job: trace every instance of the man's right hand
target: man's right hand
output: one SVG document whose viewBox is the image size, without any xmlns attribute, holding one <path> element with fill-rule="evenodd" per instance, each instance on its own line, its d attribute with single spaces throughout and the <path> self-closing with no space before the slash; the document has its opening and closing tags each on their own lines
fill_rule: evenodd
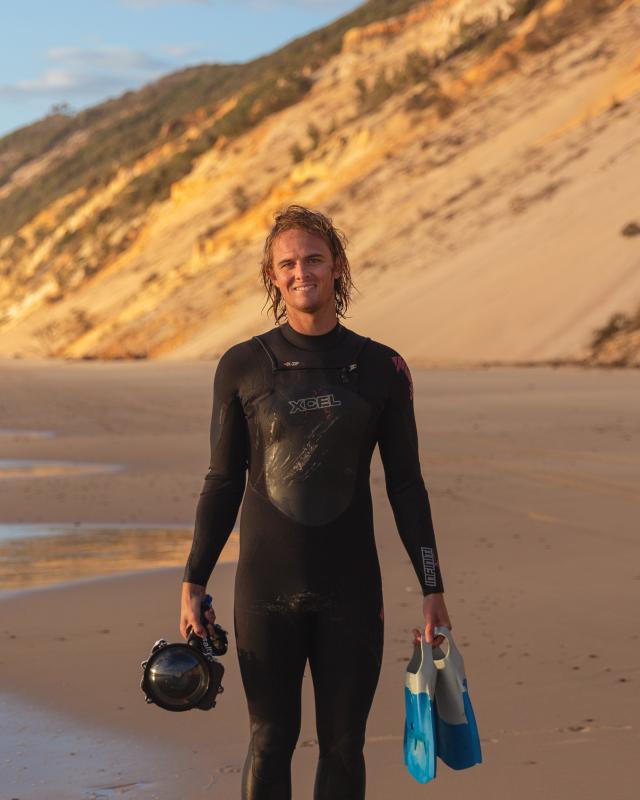
<svg viewBox="0 0 640 800">
<path fill-rule="evenodd" d="M 188 628 L 191 627 L 196 634 L 201 637 L 205 636 L 205 631 L 202 623 L 201 604 L 203 598 L 206 593 L 206 587 L 186 582 L 182 582 L 181 606 L 179 626 L 180 632 L 184 639 L 188 639 L 189 633 Z M 209 634 L 213 635 L 214 631 L 214 624 L 216 617 L 213 607 L 205 612 L 204 616 Z"/>
</svg>

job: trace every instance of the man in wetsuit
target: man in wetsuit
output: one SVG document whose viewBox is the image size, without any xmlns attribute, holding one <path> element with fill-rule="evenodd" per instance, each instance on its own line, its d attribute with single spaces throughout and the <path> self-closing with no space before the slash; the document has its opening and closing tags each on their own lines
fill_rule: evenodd
<svg viewBox="0 0 640 800">
<path fill-rule="evenodd" d="M 238 657 L 250 715 L 251 738 L 242 778 L 242 800 L 291 800 L 290 762 L 300 731 L 302 677 L 308 660 L 314 687 L 319 756 L 313 800 L 362 800 L 365 795 L 364 743 L 366 722 L 379 676 L 383 644 L 383 606 L 380 571 L 374 538 L 369 473 L 372 452 L 378 443 L 384 468 L 387 492 L 401 540 L 411 560 L 421 588 L 426 640 L 433 643 L 435 625 L 451 626 L 446 607 L 428 496 L 421 474 L 409 368 L 397 351 L 345 328 L 337 318 L 345 314 L 352 285 L 344 238 L 327 217 L 299 206 L 291 206 L 279 214 L 265 244 L 262 272 L 277 326 L 263 334 L 233 346 L 223 354 L 215 373 L 211 427 L 211 462 L 197 506 L 194 539 L 183 578 L 180 629 L 186 638 L 188 625 L 202 636 L 199 606 L 209 578 L 233 526 L 244 494 L 240 525 L 240 552 L 235 584 L 234 625 Z M 215 620 L 214 609 L 207 613 L 207 626 Z"/>
</svg>

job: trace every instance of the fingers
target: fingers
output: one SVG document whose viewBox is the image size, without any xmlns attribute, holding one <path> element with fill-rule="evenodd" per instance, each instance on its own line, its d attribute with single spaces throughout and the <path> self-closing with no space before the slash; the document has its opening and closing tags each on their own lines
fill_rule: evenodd
<svg viewBox="0 0 640 800">
<path fill-rule="evenodd" d="M 425 640 L 434 647 L 439 646 L 444 641 L 445 637 L 444 635 L 435 633 L 435 627 L 446 625 L 451 631 L 451 626 L 447 624 L 448 620 L 446 622 L 430 623 L 425 623 Z"/>
<path fill-rule="evenodd" d="M 208 633 L 213 636 L 215 632 L 214 625 L 216 619 L 215 610 L 211 607 L 202 612 L 201 607 L 202 599 L 200 595 L 187 596 L 183 597 L 179 629 L 183 638 L 188 639 L 191 629 L 198 636 L 202 638 Z"/>
<path fill-rule="evenodd" d="M 205 630 L 206 619 L 211 610 L 210 608 L 202 614 L 202 598 L 198 596 L 193 596 L 190 598 L 189 609 L 190 622 L 196 635 L 202 638 L 206 635 L 206 628 Z"/>
<path fill-rule="evenodd" d="M 198 637 L 202 637 L 206 634 L 204 628 L 200 622 L 198 622 L 196 618 L 190 615 L 184 619 L 184 620 L 180 630 L 184 638 L 187 640 L 192 630 Z"/>
<path fill-rule="evenodd" d="M 180 633 L 184 639 L 188 639 L 190 633 L 192 628 L 195 630 L 194 621 L 189 615 L 186 615 L 181 618 L 179 627 Z"/>
<path fill-rule="evenodd" d="M 433 626 L 431 625 L 426 625 L 424 631 L 425 629 L 425 641 L 428 643 L 433 645 Z"/>
<path fill-rule="evenodd" d="M 431 634 L 429 639 L 425 633 L 425 639 L 433 648 L 440 646 L 444 640 L 444 636 L 440 634 L 436 635 Z"/>
<path fill-rule="evenodd" d="M 425 627 L 425 641 L 431 644 L 433 647 L 438 646 L 444 641 L 444 636 L 440 634 L 433 636 L 433 629 Z M 422 635 L 419 629 L 415 628 L 412 631 L 413 638 L 412 639 L 412 644 L 417 644 L 421 641 Z"/>
<path fill-rule="evenodd" d="M 216 618 L 213 608 L 210 608 L 193 618 L 198 620 L 197 625 L 194 625 L 194 631 L 198 636 L 203 637 L 208 633 L 209 635 L 213 636 L 215 632 L 214 625 Z M 198 607 L 198 613 L 200 610 Z"/>
<path fill-rule="evenodd" d="M 188 608 L 184 610 L 181 618 L 179 627 L 181 635 L 187 640 L 192 629 L 197 636 L 203 637 L 205 634 L 205 630 L 200 617 L 199 611 L 195 614 L 192 608 Z"/>
<path fill-rule="evenodd" d="M 442 593 L 434 593 L 426 596 L 423 600 L 423 610 L 425 622 L 425 640 L 434 647 L 438 646 L 443 642 L 446 637 L 440 634 L 436 634 L 436 627 L 446 627 L 451 631 L 453 628 L 443 597 Z"/>
</svg>

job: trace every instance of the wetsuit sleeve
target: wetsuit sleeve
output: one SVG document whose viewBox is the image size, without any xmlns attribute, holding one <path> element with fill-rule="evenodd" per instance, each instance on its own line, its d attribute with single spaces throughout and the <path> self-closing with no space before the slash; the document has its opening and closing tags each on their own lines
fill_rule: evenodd
<svg viewBox="0 0 640 800">
<path fill-rule="evenodd" d="M 413 384 L 408 366 L 400 355 L 395 353 L 390 356 L 389 387 L 384 408 L 379 421 L 378 442 L 385 474 L 386 488 L 399 534 L 417 575 L 424 595 L 444 591 L 437 550 L 428 494 L 421 473 L 417 432 L 413 403 Z"/>
<path fill-rule="evenodd" d="M 211 452 L 210 463 L 196 509 L 194 535 L 191 549 L 184 572 L 183 581 L 205 586 L 234 525 L 245 488 L 248 442 L 245 418 L 238 394 L 238 382 L 241 362 L 233 348 L 223 355 L 216 370 L 214 381 L 210 439 Z"/>
</svg>

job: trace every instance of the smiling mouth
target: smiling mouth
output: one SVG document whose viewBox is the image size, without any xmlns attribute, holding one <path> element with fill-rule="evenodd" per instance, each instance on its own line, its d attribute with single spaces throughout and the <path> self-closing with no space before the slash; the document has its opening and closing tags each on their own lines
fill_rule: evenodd
<svg viewBox="0 0 640 800">
<path fill-rule="evenodd" d="M 293 291 L 307 291 L 313 288 L 315 288 L 315 284 L 308 284 L 310 285 L 306 285 L 293 288 Z"/>
</svg>

